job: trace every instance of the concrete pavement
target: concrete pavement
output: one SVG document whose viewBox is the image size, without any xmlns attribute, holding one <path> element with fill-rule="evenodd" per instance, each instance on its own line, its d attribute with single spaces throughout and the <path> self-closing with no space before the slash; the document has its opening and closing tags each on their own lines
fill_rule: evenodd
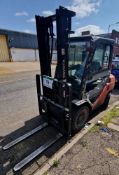
<svg viewBox="0 0 119 175">
<path fill-rule="evenodd" d="M 119 157 L 111 154 L 107 151 L 107 148 L 111 148 L 116 151 L 119 152 L 119 144 L 118 139 L 119 141 L 119 135 L 116 131 L 112 131 L 112 136 L 104 134 L 103 132 L 99 131 L 95 132 L 90 132 L 86 135 L 80 140 L 79 140 L 77 144 L 73 146 L 71 150 L 66 153 L 59 162 L 58 167 L 54 167 L 46 174 L 51 175 L 99 175 L 118 175 L 119 171 Z"/>
<path fill-rule="evenodd" d="M 40 67 L 39 62 L 3 62 L 1 63 L 0 64 L 0 75 L 11 74 L 17 73 L 20 72 L 32 71 L 36 71 L 39 70 Z"/>
<path fill-rule="evenodd" d="M 112 119 L 110 123 L 108 123 L 108 128 L 115 130 L 119 132 L 119 116 L 115 117 L 117 118 Z M 117 108 L 119 108 L 118 106 Z"/>
<path fill-rule="evenodd" d="M 0 62 L 0 75 L 7 75 L 12 74 L 12 75 L 16 73 L 28 72 L 39 71 L 40 69 L 40 63 L 38 62 Z M 52 67 L 54 68 L 56 64 L 56 62 L 53 62 Z"/>
<path fill-rule="evenodd" d="M 56 158 L 53 160 L 57 161 L 57 166 L 54 165 L 46 174 L 49 175 L 61 175 L 59 174 L 66 175 L 118 175 L 119 171 L 119 135 L 118 131 L 114 128 L 110 127 L 111 129 L 107 132 L 103 130 L 105 126 L 101 126 L 96 128 L 96 126 L 93 128 L 70 149 L 67 153 L 62 155 L 62 157 L 58 162 Z M 111 116 L 115 117 L 112 121 L 114 124 L 115 122 L 117 127 L 118 121 L 119 109 L 117 111 L 119 107 L 119 103 L 116 107 L 106 114 L 105 112 L 104 118 Z M 102 119 L 103 121 L 103 116 Z"/>
</svg>

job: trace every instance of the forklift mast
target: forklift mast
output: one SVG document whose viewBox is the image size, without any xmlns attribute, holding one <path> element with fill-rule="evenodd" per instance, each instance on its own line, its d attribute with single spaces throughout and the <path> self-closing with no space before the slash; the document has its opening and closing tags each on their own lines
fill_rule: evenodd
<svg viewBox="0 0 119 175">
<path fill-rule="evenodd" d="M 53 28 L 53 22 L 57 21 L 56 22 L 57 42 L 57 59 L 58 63 L 57 64 L 55 78 L 57 78 L 59 80 L 63 80 L 67 81 L 68 71 L 68 53 L 69 35 L 72 33 L 71 28 L 71 19 L 74 15 L 75 17 L 75 12 L 67 10 L 66 8 L 60 6 L 59 9 L 56 9 L 56 15 L 51 16 L 47 17 L 36 16 L 36 25 L 38 42 L 39 52 L 40 61 L 41 69 L 41 75 L 44 75 L 51 76 L 51 67 L 53 43 L 53 35 L 54 37 Z M 50 42 L 51 43 L 51 47 L 50 44 Z"/>
<path fill-rule="evenodd" d="M 37 90 L 38 98 L 39 110 L 40 114 L 45 114 L 46 117 L 47 115 L 48 122 L 57 128 L 65 135 L 71 135 L 71 112 L 72 94 L 71 85 L 68 81 L 68 57 L 69 35 L 74 32 L 71 31 L 71 20 L 74 15 L 75 17 L 75 12 L 68 10 L 65 8 L 60 6 L 59 9 L 56 9 L 56 14 L 52 16 L 46 17 L 44 17 L 36 16 L 36 25 L 38 42 L 41 71 L 41 75 L 36 75 Z M 53 35 L 54 37 L 53 28 L 53 22 L 55 22 L 56 21 L 57 45 L 57 64 L 54 78 L 52 78 L 51 73 L 52 49 L 53 47 Z"/>
</svg>

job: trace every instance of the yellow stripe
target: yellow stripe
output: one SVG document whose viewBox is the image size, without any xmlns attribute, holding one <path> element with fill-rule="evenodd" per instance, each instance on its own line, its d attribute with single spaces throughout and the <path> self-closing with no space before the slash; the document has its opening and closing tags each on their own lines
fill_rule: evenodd
<svg viewBox="0 0 119 175">
<path fill-rule="evenodd" d="M 0 62 L 10 61 L 9 57 L 9 53 L 7 43 L 6 36 L 4 35 L 0 35 Z"/>
</svg>

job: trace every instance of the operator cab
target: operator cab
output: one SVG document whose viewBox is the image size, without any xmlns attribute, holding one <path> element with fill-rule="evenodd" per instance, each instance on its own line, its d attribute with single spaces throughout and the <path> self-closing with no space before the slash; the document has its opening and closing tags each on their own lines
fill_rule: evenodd
<svg viewBox="0 0 119 175">
<path fill-rule="evenodd" d="M 114 41 L 110 39 L 93 36 L 83 36 L 79 37 L 75 37 L 70 39 L 70 41 L 68 53 L 69 54 L 68 71 L 69 80 L 71 83 L 73 87 L 73 94 L 74 98 L 78 98 L 81 99 L 82 97 L 80 92 L 79 94 L 80 88 L 81 90 L 82 81 L 86 81 L 84 90 L 89 96 L 91 101 L 94 101 L 94 98 L 96 98 L 94 94 L 96 93 L 96 97 L 97 96 L 99 92 L 97 94 L 97 89 L 102 90 L 101 86 L 101 82 L 106 83 L 106 78 L 109 77 L 111 64 L 112 53 L 113 43 Z M 96 91 L 95 93 L 93 92 Z"/>
</svg>

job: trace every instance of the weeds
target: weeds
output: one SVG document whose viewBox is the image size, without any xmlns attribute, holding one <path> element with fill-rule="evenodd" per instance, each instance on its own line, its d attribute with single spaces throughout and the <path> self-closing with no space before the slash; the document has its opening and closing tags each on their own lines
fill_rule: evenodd
<svg viewBox="0 0 119 175">
<path fill-rule="evenodd" d="M 48 175 L 48 173 L 46 172 L 44 172 L 43 175 Z"/>
<path fill-rule="evenodd" d="M 100 127 L 101 126 L 96 125 L 94 126 L 90 129 L 90 132 L 95 132 L 99 131 Z"/>
<path fill-rule="evenodd" d="M 119 108 L 115 108 L 117 107 L 114 108 L 105 115 L 102 119 L 102 121 L 103 121 L 105 126 L 107 126 L 107 124 L 111 122 L 111 120 L 119 115 Z"/>
<path fill-rule="evenodd" d="M 58 167 L 59 164 L 59 160 L 54 160 L 53 165 L 53 167 Z"/>
<path fill-rule="evenodd" d="M 105 123 L 101 126 L 100 125 L 96 125 L 90 129 L 90 132 L 95 132 L 99 131 L 100 128 L 104 126 L 104 127 L 108 125 L 107 124 L 111 122 L 112 119 L 118 116 L 119 116 L 119 108 L 116 107 L 118 106 L 114 107 L 111 111 L 107 112 L 101 120 L 102 121 Z"/>
</svg>

